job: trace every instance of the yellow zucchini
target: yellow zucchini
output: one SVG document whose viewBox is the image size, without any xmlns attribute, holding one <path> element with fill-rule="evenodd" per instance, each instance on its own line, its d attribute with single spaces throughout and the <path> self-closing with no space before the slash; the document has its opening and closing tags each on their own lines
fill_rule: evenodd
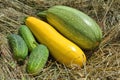
<svg viewBox="0 0 120 80">
<path fill-rule="evenodd" d="M 29 17 L 26 18 L 25 23 L 30 29 L 38 40 L 39 42 L 46 45 L 50 51 L 50 54 L 59 62 L 67 66 L 71 66 L 70 67 L 74 65 L 83 66 L 83 65 L 86 61 L 86 57 L 83 51 L 76 45 L 64 37 L 59 33 L 51 26 L 47 23 L 41 20 L 34 17 L 29 16 Z"/>
</svg>

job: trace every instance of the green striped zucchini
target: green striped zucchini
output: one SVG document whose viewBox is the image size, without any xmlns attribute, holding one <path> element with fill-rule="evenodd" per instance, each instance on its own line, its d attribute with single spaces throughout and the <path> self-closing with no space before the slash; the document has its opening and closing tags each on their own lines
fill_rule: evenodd
<svg viewBox="0 0 120 80">
<path fill-rule="evenodd" d="M 92 49 L 98 46 L 101 41 L 102 37 L 102 32 L 99 26 L 94 20 L 84 13 L 76 9 L 69 7 L 65 6 L 61 6 L 57 5 L 58 6 L 54 6 L 45 11 L 41 12 L 38 13 L 38 16 L 45 16 L 50 24 L 55 28 L 63 35 L 81 47 L 81 48 L 86 49 Z"/>
</svg>

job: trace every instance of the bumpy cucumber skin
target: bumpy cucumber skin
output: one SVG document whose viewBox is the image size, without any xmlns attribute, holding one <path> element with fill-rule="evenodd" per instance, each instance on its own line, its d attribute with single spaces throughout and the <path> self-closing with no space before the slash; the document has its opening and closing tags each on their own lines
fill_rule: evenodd
<svg viewBox="0 0 120 80">
<path fill-rule="evenodd" d="M 25 42 L 22 37 L 16 34 L 10 34 L 8 37 L 8 41 L 10 45 L 10 47 L 12 50 L 14 58 L 18 61 L 22 61 L 25 60 L 26 56 L 27 58 L 28 52 L 28 48 Z"/>
<path fill-rule="evenodd" d="M 49 52 L 47 47 L 45 45 L 41 44 L 38 45 L 38 46 L 34 48 L 30 54 L 27 65 L 26 69 L 29 74 L 34 75 L 38 75 L 41 70 L 42 70 L 45 65 L 47 61 L 49 56 Z"/>
<path fill-rule="evenodd" d="M 81 47 L 81 48 L 86 49 L 93 49 L 98 46 L 102 39 L 102 32 L 98 24 L 91 18 L 87 15 L 80 11 L 70 7 L 65 6 L 61 6 L 57 5 L 58 6 L 54 6 L 43 12 L 43 13 L 41 12 L 37 15 L 42 16 L 46 16 L 47 19 L 50 24 L 54 26 L 54 28 L 56 28 L 59 32 L 72 41 Z"/>
<path fill-rule="evenodd" d="M 19 29 L 19 33 L 22 37 L 26 43 L 28 47 L 29 52 L 30 52 L 36 47 L 36 43 L 37 43 L 32 33 L 29 28 L 25 25 L 21 25 Z"/>
</svg>

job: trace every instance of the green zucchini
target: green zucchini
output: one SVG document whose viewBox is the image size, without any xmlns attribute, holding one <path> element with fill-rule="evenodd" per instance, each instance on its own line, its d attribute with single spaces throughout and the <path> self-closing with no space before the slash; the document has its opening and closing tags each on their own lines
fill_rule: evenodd
<svg viewBox="0 0 120 80">
<path fill-rule="evenodd" d="M 38 16 L 45 16 L 50 24 L 55 28 L 63 35 L 67 38 L 74 42 L 75 43 L 80 47 L 84 49 L 92 49 L 98 46 L 100 43 L 102 39 L 102 32 L 99 26 L 94 20 L 84 13 L 76 9 L 69 7 L 65 6 L 61 6 L 57 5 L 55 6 L 54 6 L 45 11 L 41 12 L 38 13 Z"/>
<path fill-rule="evenodd" d="M 10 47 L 12 51 L 14 57 L 17 61 L 21 61 L 25 60 L 26 56 L 27 58 L 28 52 L 28 48 L 25 42 L 22 37 L 16 34 L 10 34 L 8 37 L 8 41 L 10 45 Z"/>
<path fill-rule="evenodd" d="M 26 69 L 29 74 L 34 75 L 38 75 L 41 70 L 42 70 L 46 63 L 48 59 L 49 53 L 48 49 L 45 45 L 41 44 L 38 45 L 38 46 L 34 48 L 30 54 L 27 65 Z"/>
</svg>

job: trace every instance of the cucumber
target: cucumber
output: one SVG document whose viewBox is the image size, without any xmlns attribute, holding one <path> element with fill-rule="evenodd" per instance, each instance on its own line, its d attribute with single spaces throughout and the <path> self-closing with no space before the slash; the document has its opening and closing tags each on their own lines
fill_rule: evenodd
<svg viewBox="0 0 120 80">
<path fill-rule="evenodd" d="M 28 47 L 29 52 L 30 52 L 36 47 L 36 43 L 37 43 L 32 33 L 29 28 L 25 25 L 21 25 L 18 31 L 19 33 L 22 37 L 26 43 Z"/>
<path fill-rule="evenodd" d="M 12 51 L 14 57 L 17 61 L 21 61 L 25 60 L 26 56 L 27 58 L 28 52 L 28 48 L 25 42 L 22 37 L 16 34 L 11 34 L 6 38 L 8 38 L 8 42 L 10 45 L 10 47 Z"/>
<path fill-rule="evenodd" d="M 44 67 L 48 59 L 49 54 L 49 50 L 48 49 L 45 45 L 41 44 L 38 45 L 38 46 L 34 48 L 30 54 L 26 68 L 26 70 L 29 74 L 34 75 L 38 75 L 39 73 Z"/>
</svg>

